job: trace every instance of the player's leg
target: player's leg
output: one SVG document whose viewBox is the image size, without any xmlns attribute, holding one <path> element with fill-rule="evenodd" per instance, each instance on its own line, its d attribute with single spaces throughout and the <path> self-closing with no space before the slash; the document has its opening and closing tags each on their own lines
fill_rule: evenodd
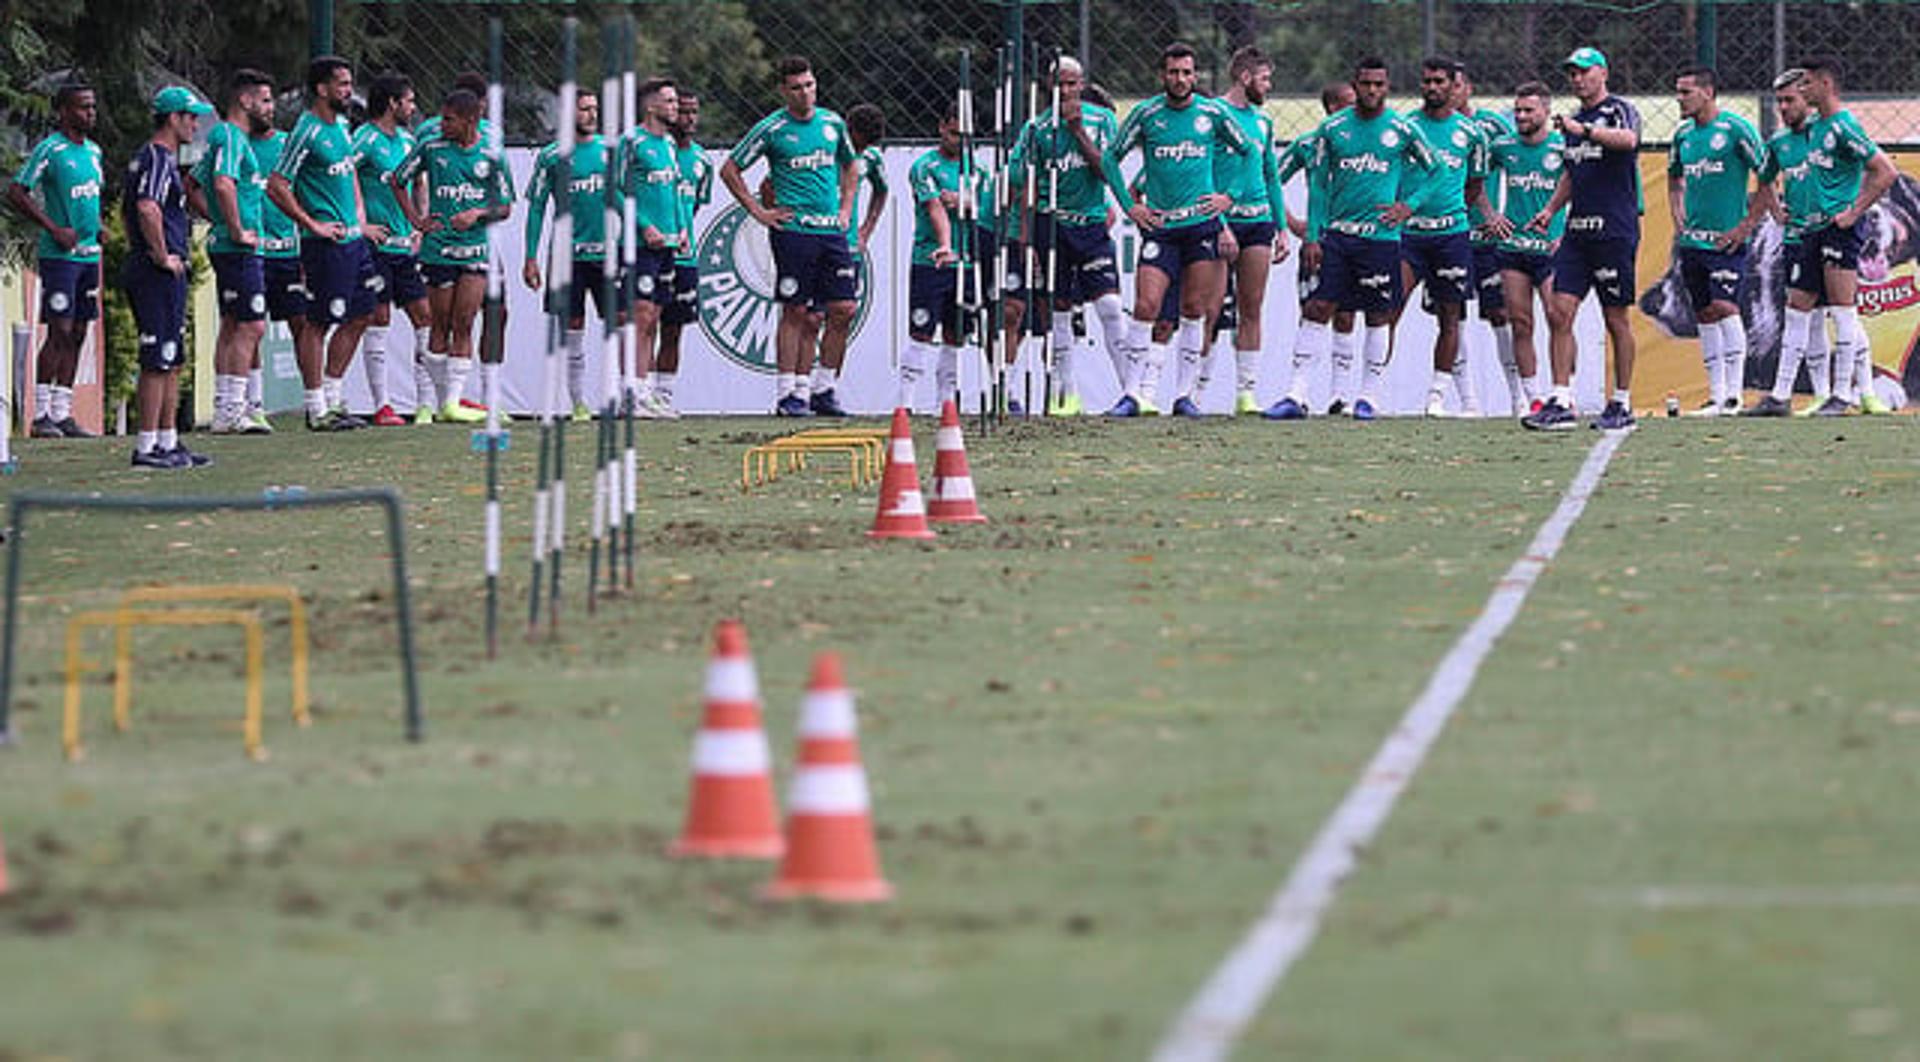
<svg viewBox="0 0 1920 1062">
<path fill-rule="evenodd" d="M 1509 391 L 1510 405 L 1523 409 L 1519 376 L 1508 372 L 1512 361 L 1512 331 L 1505 307 L 1504 284 L 1497 250 L 1493 245 L 1481 243 L 1472 246 L 1474 300 L 1478 319 L 1485 324 L 1493 339 L 1494 352 Z M 1478 398 L 1473 366 L 1484 361 L 1484 355 L 1474 351 L 1485 347 L 1477 342 L 1478 330 L 1463 324 L 1461 355 L 1455 362 L 1454 387 L 1463 411 L 1475 416 L 1484 415 L 1484 410 Z"/>
<path fill-rule="evenodd" d="M 662 311 L 659 348 L 651 388 L 661 404 L 669 410 L 677 409 L 674 398 L 681 359 L 681 343 L 685 328 L 697 322 L 699 309 L 698 296 L 699 279 L 697 266 L 676 263 L 673 268 L 672 302 Z"/>
<path fill-rule="evenodd" d="M 1359 312 L 1364 322 L 1362 349 L 1364 375 L 1359 397 L 1355 401 L 1353 415 L 1355 420 L 1371 420 L 1378 416 L 1386 372 L 1392 357 L 1392 328 L 1398 307 L 1403 306 L 1406 293 L 1401 289 L 1400 250 L 1398 242 L 1355 239 L 1354 263 L 1348 301 L 1343 307 Z"/>
<path fill-rule="evenodd" d="M 267 305 L 263 260 L 256 255 L 221 255 L 214 263 L 221 313 L 220 342 L 216 346 L 216 400 L 215 431 L 239 432 L 248 429 L 247 401 L 248 373 L 265 333 Z"/>
<path fill-rule="evenodd" d="M 1501 273 L 1504 312 L 1510 336 L 1502 352 L 1502 362 L 1509 384 L 1511 414 L 1517 418 L 1526 416 L 1537 408 L 1541 399 L 1538 350 L 1536 341 L 1535 272 L 1523 264 L 1518 268 L 1503 264 Z M 1538 286 L 1542 299 L 1550 297 L 1550 280 Z"/>
<path fill-rule="evenodd" d="M 1267 419 L 1286 420 L 1304 419 L 1308 414 L 1311 369 L 1331 347 L 1333 332 L 1332 324 L 1337 314 L 1345 314 L 1348 330 L 1352 330 L 1352 314 L 1340 308 L 1349 298 L 1355 262 L 1345 236 L 1330 233 L 1321 244 L 1322 257 L 1317 269 L 1310 273 L 1303 271 L 1300 280 L 1301 308 L 1282 396 L 1262 413 Z M 1334 391 L 1338 401 L 1342 373 L 1336 365 Z"/>
<path fill-rule="evenodd" d="M 485 413 L 462 402 L 476 359 L 475 325 L 485 304 L 487 276 L 483 270 L 455 269 L 450 283 L 445 285 L 445 322 L 447 338 L 447 393 L 440 411 L 440 418 L 457 423 L 479 423 L 485 419 Z"/>
<path fill-rule="evenodd" d="M 816 285 L 824 311 L 818 361 L 810 375 L 809 408 L 817 416 L 843 417 L 847 414 L 839 402 L 836 391 L 850 340 L 852 328 L 864 282 L 859 263 L 844 240 L 830 236 L 824 238 L 818 261 Z"/>
<path fill-rule="evenodd" d="M 99 314 L 98 267 L 96 263 L 42 262 L 42 282 L 48 286 L 40 301 L 48 327 L 36 376 L 35 419 L 31 433 L 37 437 L 91 438 L 95 434 L 82 427 L 73 416 L 73 390 L 87 331 Z"/>
<path fill-rule="evenodd" d="M 344 316 L 327 341 L 325 385 L 328 408 L 357 427 L 366 424 L 347 410 L 344 398 L 344 381 L 358 351 L 361 339 L 372 318 L 380 282 L 377 273 L 370 244 L 365 239 L 341 245 L 340 250 L 344 256 L 342 273 L 350 279 L 346 287 Z"/>
<path fill-rule="evenodd" d="M 1199 411 L 1193 395 L 1209 345 L 1209 321 L 1220 313 L 1225 291 L 1227 263 L 1220 258 L 1218 244 L 1220 224 L 1216 221 L 1197 228 L 1216 230 L 1181 240 L 1180 255 L 1182 281 L 1181 320 L 1176 340 L 1179 357 L 1176 375 L 1176 399 L 1173 412 L 1177 415 L 1198 416 Z"/>
<path fill-rule="evenodd" d="M 308 326 L 295 335 L 296 358 L 301 376 L 307 425 L 310 430 L 348 430 L 351 425 L 334 415 L 329 403 L 326 382 L 328 333 L 347 318 L 347 290 L 351 283 L 350 275 L 343 275 L 346 264 L 340 245 L 318 238 L 303 240 L 301 244 L 302 267 L 308 294 Z"/>
<path fill-rule="evenodd" d="M 1233 264 L 1236 313 L 1234 340 L 1235 386 L 1235 413 L 1248 414 L 1258 411 L 1257 392 L 1259 365 L 1264 348 L 1263 318 L 1265 297 L 1271 269 L 1273 243 L 1278 229 L 1270 223 L 1244 227 L 1239 254 Z"/>
<path fill-rule="evenodd" d="M 1821 256 L 1822 276 L 1828 301 L 1827 314 L 1835 329 L 1832 358 L 1834 384 L 1831 399 L 1820 411 L 1824 415 L 1843 415 L 1856 409 L 1862 388 L 1871 386 L 1871 350 L 1869 341 L 1860 323 L 1857 310 L 1859 238 L 1857 229 L 1845 229 L 1831 224 L 1817 234 Z"/>
<path fill-rule="evenodd" d="M 671 255 L 643 248 L 637 256 L 633 297 L 629 309 L 637 338 L 633 369 L 634 378 L 640 382 L 634 399 L 636 415 L 649 419 L 668 418 L 672 412 L 659 401 L 650 386 L 663 307 L 671 301 Z"/>
<path fill-rule="evenodd" d="M 1554 431 L 1570 430 L 1577 425 L 1573 412 L 1572 379 L 1577 356 L 1574 328 L 1580 304 L 1594 285 L 1594 266 L 1585 242 L 1564 238 L 1551 259 L 1552 289 L 1543 296 L 1548 325 L 1551 391 L 1540 409 L 1521 419 L 1523 426 L 1533 430 Z"/>
</svg>

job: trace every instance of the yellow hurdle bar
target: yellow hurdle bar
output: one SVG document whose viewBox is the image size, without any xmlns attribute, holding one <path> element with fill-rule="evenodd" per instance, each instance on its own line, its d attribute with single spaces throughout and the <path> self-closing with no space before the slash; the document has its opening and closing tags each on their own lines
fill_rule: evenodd
<svg viewBox="0 0 1920 1062">
<path fill-rule="evenodd" d="M 852 489 L 878 482 L 884 470 L 886 447 L 891 429 L 836 427 L 804 430 L 750 448 L 742 454 L 741 487 L 743 492 L 778 479 L 782 456 L 789 472 L 807 468 L 807 454 L 817 452 L 845 454 L 849 460 L 848 484 Z"/>
<path fill-rule="evenodd" d="M 65 692 L 62 735 L 66 758 L 73 763 L 84 758 L 85 751 L 80 739 L 81 677 L 85 666 L 80 654 L 86 628 L 112 626 L 122 637 L 133 626 L 239 626 L 246 638 L 246 698 L 242 740 L 248 757 L 259 762 L 267 757 L 261 738 L 264 641 L 256 612 L 215 609 L 121 609 L 80 613 L 69 620 L 66 629 Z M 125 730 L 130 722 L 126 706 L 130 698 L 131 656 L 116 660 L 115 675 L 116 729 Z"/>
<path fill-rule="evenodd" d="M 235 601 L 284 601 L 289 608 L 291 652 L 291 713 L 296 725 L 303 728 L 311 726 L 309 684 L 310 641 L 307 609 L 297 589 L 289 585 L 263 584 L 233 584 L 227 585 L 138 587 L 127 591 L 120 597 L 119 608 L 126 609 L 145 603 Z M 123 626 L 118 631 L 116 651 L 116 670 L 130 666 L 131 628 Z M 125 706 L 116 698 L 116 724 L 125 729 Z"/>
</svg>

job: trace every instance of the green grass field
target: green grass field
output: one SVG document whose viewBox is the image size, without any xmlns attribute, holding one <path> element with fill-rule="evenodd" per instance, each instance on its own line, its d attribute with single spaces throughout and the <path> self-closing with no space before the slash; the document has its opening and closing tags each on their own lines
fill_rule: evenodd
<svg viewBox="0 0 1920 1062">
<path fill-rule="evenodd" d="M 576 430 L 568 587 L 559 639 L 523 639 L 533 427 L 519 426 L 510 460 L 503 659 L 481 656 L 480 461 L 454 429 L 204 441 L 221 463 L 207 472 L 134 475 L 121 442 L 22 446 L 25 468 L 0 488 L 219 492 L 392 483 L 407 495 L 428 727 L 425 744 L 403 742 L 385 551 L 373 513 L 36 517 L 29 536 L 13 748 L 0 751 L 0 819 L 14 890 L 0 901 L 0 1058 L 1141 1058 L 1226 953 L 1555 505 L 1594 440 L 1526 435 L 1507 423 L 1036 423 L 968 441 L 988 526 L 945 530 L 933 545 L 866 542 L 874 499 L 815 469 L 746 496 L 736 487 L 741 450 L 787 426 L 759 419 L 645 426 L 640 586 L 587 618 L 583 592 L 588 436 Z M 1912 418 L 1807 423 L 1650 422 L 1633 436 L 1331 914 L 1323 934 L 1241 1042 L 1244 1058 L 1920 1058 L 1920 692 L 1914 652 L 1920 579 L 1920 454 Z M 747 621 L 782 783 L 810 656 L 837 648 L 856 687 L 891 905 L 854 909 L 760 902 L 770 867 L 667 860 L 684 805 L 709 627 L 726 615 Z M 241 757 L 237 638 L 230 632 L 141 634 L 132 732 L 111 733 L 105 675 L 87 682 L 89 759 L 69 766 L 59 753 L 61 622 L 142 582 L 294 582 L 315 614 L 315 727 L 296 732 L 285 717 L 285 625 L 271 625 L 266 764 Z"/>
</svg>

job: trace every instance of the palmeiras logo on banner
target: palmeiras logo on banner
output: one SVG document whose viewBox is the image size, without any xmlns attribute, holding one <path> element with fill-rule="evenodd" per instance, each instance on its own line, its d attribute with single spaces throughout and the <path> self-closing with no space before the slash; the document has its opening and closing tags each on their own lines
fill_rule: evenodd
<svg viewBox="0 0 1920 1062">
<path fill-rule="evenodd" d="M 768 375 L 776 373 L 775 338 L 780 311 L 775 292 L 776 277 L 768 231 L 736 204 L 719 214 L 699 237 L 696 252 L 700 277 L 700 327 L 707 338 L 722 355 L 745 368 Z M 865 254 L 855 254 L 858 273 L 856 312 L 851 334 L 856 338 L 866 322 L 871 302 L 870 265 Z"/>
</svg>

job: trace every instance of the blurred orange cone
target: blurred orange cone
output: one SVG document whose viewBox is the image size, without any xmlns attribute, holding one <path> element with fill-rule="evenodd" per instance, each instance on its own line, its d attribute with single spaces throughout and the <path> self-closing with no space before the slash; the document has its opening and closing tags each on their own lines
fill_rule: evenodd
<svg viewBox="0 0 1920 1062">
<path fill-rule="evenodd" d="M 940 426 L 936 438 L 936 455 L 932 488 L 927 507 L 928 519 L 934 522 L 963 523 L 987 523 L 987 518 L 977 507 L 974 487 L 965 451 L 957 405 L 951 398 L 943 402 Z"/>
<path fill-rule="evenodd" d="M 903 407 L 895 410 L 888 449 L 888 457 L 883 474 L 878 508 L 873 526 L 867 533 L 870 538 L 930 539 L 936 537 L 927 525 L 925 504 L 920 488 L 914 451 L 908 410 Z"/>
<path fill-rule="evenodd" d="M 859 753 L 853 698 L 843 681 L 840 657 L 832 652 L 818 655 L 799 723 L 800 750 L 789 794 L 786 854 L 776 880 L 764 891 L 772 899 L 811 897 L 834 902 L 875 902 L 892 898 L 892 888 L 880 875 L 870 816 L 869 792 Z"/>
<path fill-rule="evenodd" d="M 768 745 L 762 726 L 757 679 L 748 650 L 744 626 L 737 620 L 723 620 L 715 626 L 712 658 L 707 671 L 704 716 L 694 744 L 690 800 L 682 833 L 668 853 L 675 856 L 778 858 L 784 850 L 773 793 Z"/>
</svg>

